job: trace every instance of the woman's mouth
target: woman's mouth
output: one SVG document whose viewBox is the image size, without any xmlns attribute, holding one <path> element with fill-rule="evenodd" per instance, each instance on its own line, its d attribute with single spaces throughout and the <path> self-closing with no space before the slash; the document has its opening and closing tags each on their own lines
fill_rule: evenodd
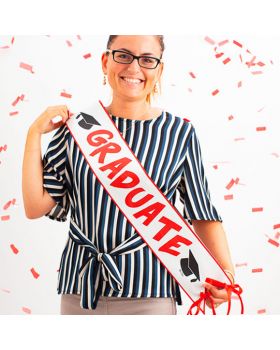
<svg viewBox="0 0 280 350">
<path fill-rule="evenodd" d="M 131 86 L 137 86 L 141 85 L 144 81 L 140 79 L 136 79 L 124 77 L 119 77 L 123 80 L 121 81 L 124 81 L 126 85 Z"/>
</svg>

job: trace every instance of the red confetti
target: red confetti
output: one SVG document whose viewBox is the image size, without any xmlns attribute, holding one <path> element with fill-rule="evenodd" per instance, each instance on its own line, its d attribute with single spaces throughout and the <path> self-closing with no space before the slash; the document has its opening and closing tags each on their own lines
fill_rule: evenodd
<svg viewBox="0 0 280 350">
<path fill-rule="evenodd" d="M 91 54 L 89 52 L 87 55 L 86 53 L 83 57 L 86 59 L 91 57 Z"/>
<path fill-rule="evenodd" d="M 79 35 L 77 35 L 78 40 L 81 40 L 81 36 Z"/>
<path fill-rule="evenodd" d="M 254 65 L 256 65 L 252 62 L 255 60 L 256 56 L 254 56 L 251 60 L 250 62 L 246 62 L 246 64 L 248 65 L 248 69 L 249 68 Z"/>
<path fill-rule="evenodd" d="M 259 314 L 261 314 L 266 313 L 266 309 L 261 309 L 256 312 Z"/>
<path fill-rule="evenodd" d="M 268 242 L 277 247 L 279 247 L 279 243 L 272 239 L 269 239 Z"/>
<path fill-rule="evenodd" d="M 12 106 L 16 106 L 16 105 L 20 100 L 23 101 L 24 99 L 24 94 L 22 94 L 22 95 L 17 97 L 16 99 L 12 104 Z"/>
<path fill-rule="evenodd" d="M 194 73 L 193 72 L 189 72 L 190 76 L 195 79 L 196 77 Z"/>
<path fill-rule="evenodd" d="M 254 268 L 256 269 L 252 269 L 252 273 L 256 273 L 263 272 L 263 269 L 261 268 Z"/>
<path fill-rule="evenodd" d="M 235 138 L 234 141 L 238 141 L 245 140 L 245 138 L 243 137 L 238 137 L 240 138 Z"/>
<path fill-rule="evenodd" d="M 213 91 L 212 94 L 214 96 L 219 93 L 219 90 L 217 89 Z"/>
<path fill-rule="evenodd" d="M 261 66 L 261 67 L 265 65 L 266 64 L 260 61 L 256 64 L 260 66 Z"/>
<path fill-rule="evenodd" d="M 238 83 L 238 87 L 239 89 L 242 85 L 242 81 L 239 81 Z"/>
<path fill-rule="evenodd" d="M 233 179 L 231 179 L 231 180 L 226 187 L 227 190 L 228 188 L 228 190 L 235 184 L 235 180 Z"/>
<path fill-rule="evenodd" d="M 227 59 L 223 60 L 223 64 L 226 64 L 232 60 L 229 58 L 225 58 Z"/>
<path fill-rule="evenodd" d="M 5 215 L 7 216 L 1 216 L 1 220 L 4 221 L 8 221 L 10 219 L 10 215 Z"/>
<path fill-rule="evenodd" d="M 264 72 L 260 71 L 252 71 L 254 72 L 250 72 L 254 75 L 262 74 Z"/>
<path fill-rule="evenodd" d="M 234 40 L 233 39 L 233 43 L 238 46 L 242 48 L 243 47 L 242 44 Z"/>
<path fill-rule="evenodd" d="M 229 41 L 230 40 L 226 40 L 222 41 L 219 43 L 217 44 L 220 46 L 227 44 Z"/>
<path fill-rule="evenodd" d="M 15 112 L 10 112 L 9 115 L 11 116 L 15 115 L 19 113 L 18 111 L 13 111 Z"/>
<path fill-rule="evenodd" d="M 277 159 L 279 156 L 279 154 L 275 152 L 274 152 L 270 154 L 274 155 Z"/>
<path fill-rule="evenodd" d="M 11 293 L 11 291 L 6 289 L 2 289 L 4 288 L 0 289 L 4 292 L 9 293 Z"/>
<path fill-rule="evenodd" d="M 7 149 L 7 144 L 6 144 L 2 147 L 1 145 L 0 148 L 0 152 L 8 150 Z"/>
<path fill-rule="evenodd" d="M 277 232 L 275 235 L 275 239 L 279 239 L 280 235 L 280 232 Z"/>
<path fill-rule="evenodd" d="M 13 245 L 15 244 L 11 244 L 10 246 L 14 254 L 18 254 L 19 250 Z"/>
<path fill-rule="evenodd" d="M 70 94 L 64 93 L 66 92 L 61 92 L 60 96 L 68 98 L 72 98 L 72 95 Z"/>
<path fill-rule="evenodd" d="M 34 71 L 32 71 L 32 66 L 28 64 L 21 62 L 20 64 L 20 68 L 22 68 L 28 70 L 32 73 L 34 73 Z"/>
<path fill-rule="evenodd" d="M 225 195 L 224 198 L 225 200 L 229 200 L 233 199 L 233 195 Z"/>
<path fill-rule="evenodd" d="M 16 200 L 14 199 L 9 201 L 4 205 L 3 209 L 6 210 L 13 204 L 14 205 Z"/>
<path fill-rule="evenodd" d="M 273 229 L 277 229 L 280 228 L 280 224 L 275 224 L 274 226 L 273 224 Z"/>
<path fill-rule="evenodd" d="M 213 165 L 214 170 L 215 169 L 218 169 L 218 165 Z"/>
<path fill-rule="evenodd" d="M 70 41 L 66 40 L 67 45 L 70 47 L 72 47 L 72 43 Z"/>
<path fill-rule="evenodd" d="M 228 118 L 228 120 L 230 120 L 234 119 L 234 118 L 231 114 Z"/>
<path fill-rule="evenodd" d="M 265 131 L 266 129 L 266 127 L 256 127 L 256 131 Z"/>
<path fill-rule="evenodd" d="M 252 208 L 252 212 L 262 212 L 263 210 L 263 208 L 261 207 L 255 207 L 257 208 Z"/>
<path fill-rule="evenodd" d="M 240 267 L 249 265 L 245 262 L 246 263 L 239 263 L 235 264 L 235 267 Z"/>
<path fill-rule="evenodd" d="M 238 184 L 240 179 L 237 177 L 235 180 L 235 184 Z"/>
<path fill-rule="evenodd" d="M 22 306 L 22 311 L 28 314 L 31 314 L 31 310 L 29 308 L 23 307 Z"/>
<path fill-rule="evenodd" d="M 189 122 L 191 121 L 187 118 L 183 118 L 183 120 L 187 121 L 185 122 Z"/>
<path fill-rule="evenodd" d="M 219 58 L 225 54 L 222 52 L 220 53 L 218 53 L 214 56 L 217 58 Z"/>
<path fill-rule="evenodd" d="M 37 279 L 40 275 L 36 272 L 34 268 L 33 267 L 30 271 L 32 272 L 33 276 L 33 277 Z"/>
<path fill-rule="evenodd" d="M 216 44 L 215 43 L 215 41 L 207 36 L 203 39 L 205 39 L 205 41 L 212 45 Z"/>
</svg>

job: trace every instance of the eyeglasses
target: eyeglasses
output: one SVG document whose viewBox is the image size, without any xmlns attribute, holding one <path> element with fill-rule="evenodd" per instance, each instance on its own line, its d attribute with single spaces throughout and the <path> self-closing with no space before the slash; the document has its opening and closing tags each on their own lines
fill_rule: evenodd
<svg viewBox="0 0 280 350">
<path fill-rule="evenodd" d="M 137 59 L 139 65 L 144 68 L 151 69 L 155 69 L 162 61 L 161 57 L 160 59 L 155 57 L 147 56 L 136 56 L 127 52 L 119 50 L 113 50 L 107 49 L 106 52 L 108 53 L 112 53 L 113 57 L 113 60 L 118 63 L 124 64 L 128 64 L 132 63 L 134 59 Z"/>
</svg>

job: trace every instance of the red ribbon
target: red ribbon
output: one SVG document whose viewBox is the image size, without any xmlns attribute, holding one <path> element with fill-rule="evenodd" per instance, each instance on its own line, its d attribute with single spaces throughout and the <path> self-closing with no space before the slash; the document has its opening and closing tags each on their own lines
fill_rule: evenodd
<svg viewBox="0 0 280 350">
<path fill-rule="evenodd" d="M 240 296 L 243 291 L 241 287 L 237 284 L 227 284 L 210 278 L 206 278 L 205 282 L 206 282 L 218 288 L 225 289 L 226 289 L 228 297 L 228 306 L 227 315 L 231 314 L 230 313 L 231 305 L 231 293 L 235 293 L 238 297 L 240 301 L 241 305 L 241 314 L 245 313 L 244 312 L 244 307 L 243 302 Z M 189 309 L 187 314 L 190 315 L 198 315 L 201 311 L 204 315 L 205 313 L 205 309 L 206 301 L 209 300 L 210 302 L 211 307 L 213 315 L 216 315 L 215 306 L 214 302 L 213 301 L 211 293 L 205 288 L 204 292 L 200 292 L 200 298 L 193 302 L 193 303 Z M 195 307 L 197 309 L 196 310 L 194 314 L 192 312 Z"/>
</svg>

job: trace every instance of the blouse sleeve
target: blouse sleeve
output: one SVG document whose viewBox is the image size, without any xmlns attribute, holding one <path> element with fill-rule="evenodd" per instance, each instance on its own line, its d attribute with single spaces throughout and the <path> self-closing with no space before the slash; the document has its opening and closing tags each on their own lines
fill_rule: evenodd
<svg viewBox="0 0 280 350">
<path fill-rule="evenodd" d="M 222 222 L 222 220 L 211 200 L 210 192 L 208 186 L 208 182 L 205 174 L 200 144 L 194 127 L 192 126 L 191 134 L 189 139 L 184 165 L 184 169 L 179 184 L 177 188 L 180 195 L 180 200 L 183 204 L 183 215 L 192 226 L 192 219 L 197 220 L 213 220 Z"/>
<path fill-rule="evenodd" d="M 65 170 L 67 154 L 67 139 L 69 134 L 69 130 L 65 123 L 57 130 L 48 146 L 47 150 L 43 158 L 43 186 L 48 192 L 56 202 L 56 205 L 44 216 L 46 216 L 53 220 L 62 221 L 66 221 L 70 205 L 69 195 L 66 184 Z"/>
</svg>

